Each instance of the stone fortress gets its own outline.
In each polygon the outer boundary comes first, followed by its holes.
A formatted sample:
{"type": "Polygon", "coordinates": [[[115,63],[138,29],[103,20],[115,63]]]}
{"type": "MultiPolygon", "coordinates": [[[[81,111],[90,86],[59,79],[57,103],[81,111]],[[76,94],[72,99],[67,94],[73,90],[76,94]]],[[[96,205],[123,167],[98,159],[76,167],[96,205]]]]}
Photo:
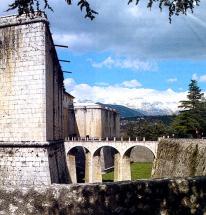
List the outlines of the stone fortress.
{"type": "MultiPolygon", "coordinates": [[[[118,135],[117,123],[118,117],[113,117],[113,127],[104,126],[107,130],[101,128],[96,131],[88,130],[84,127],[76,132],[78,120],[73,125],[75,109],[73,107],[73,97],[64,91],[63,75],[49,28],[49,22],[43,14],[32,18],[24,17],[9,16],[0,18],[0,159],[0,214],[31,215],[38,215],[101,214],[105,215],[116,214],[181,214],[206,214],[206,208],[206,178],[193,176],[206,176],[206,140],[180,140],[166,139],[159,142],[137,141],[110,141],[97,140],[101,136],[105,137],[109,136],[114,137],[118,135]],[[72,185],[65,185],[76,181],[74,147],[84,147],[85,153],[86,182],[101,182],[100,169],[100,151],[102,147],[109,146],[115,148],[115,181],[130,180],[129,166],[131,149],[136,146],[141,146],[150,149],[154,155],[155,159],[152,173],[154,178],[165,177],[191,177],[187,178],[149,180],[100,184],[72,185]],[[77,141],[79,138],[87,138],[91,140],[77,141]],[[70,134],[74,141],[67,141],[70,134]]],[[[76,108],[78,114],[92,120],[93,113],[97,110],[99,119],[105,119],[107,110],[103,107],[92,107],[76,108]]]]}
{"type": "Polygon", "coordinates": [[[118,113],[113,109],[107,107],[103,105],[91,103],[73,103],[73,96],[65,92],[64,95],[64,137],[69,140],[74,139],[104,139],[108,138],[111,139],[116,138],[120,138],[120,118],[118,113]]]}
{"type": "Polygon", "coordinates": [[[63,78],[63,74],[51,35],[48,21],[44,15],[38,16],[32,18],[26,17],[7,16],[0,19],[0,51],[1,55],[0,80],[0,154],[1,158],[0,165],[0,172],[2,176],[0,179],[0,185],[31,185],[76,182],[75,178],[77,174],[76,169],[76,147],[80,147],[84,149],[85,180],[88,182],[96,182],[102,180],[100,175],[101,171],[99,168],[104,161],[104,169],[108,166],[114,166],[116,173],[116,180],[130,179],[127,170],[122,171],[125,164],[130,172],[128,157],[123,154],[128,152],[130,155],[131,148],[137,145],[147,145],[156,155],[157,144],[132,142],[125,144],[116,143],[115,138],[119,137],[119,127],[120,123],[119,114],[114,110],[98,104],[74,105],[73,102],[74,97],[64,90],[63,78]],[[88,147],[88,143],[74,142],[67,142],[71,138],[74,140],[92,140],[88,147]],[[115,144],[107,142],[113,137],[115,144]],[[98,139],[99,143],[91,142],[98,139]],[[106,160],[109,156],[114,158],[106,160]],[[125,172],[125,178],[121,173],[125,172]],[[111,148],[105,149],[106,146],[111,148]]]}

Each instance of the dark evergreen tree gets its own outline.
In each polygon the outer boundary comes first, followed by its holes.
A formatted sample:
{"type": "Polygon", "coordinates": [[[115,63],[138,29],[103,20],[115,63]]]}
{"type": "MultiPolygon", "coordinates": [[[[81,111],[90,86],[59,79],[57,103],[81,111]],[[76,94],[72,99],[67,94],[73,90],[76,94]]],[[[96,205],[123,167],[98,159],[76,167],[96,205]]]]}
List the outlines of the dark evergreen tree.
{"type": "Polygon", "coordinates": [[[181,105],[178,107],[183,109],[183,111],[187,110],[191,111],[192,110],[198,109],[198,108],[200,105],[202,101],[204,94],[205,93],[202,93],[200,88],[198,87],[197,82],[196,80],[191,80],[191,83],[189,85],[189,89],[187,97],[188,99],[189,100],[181,101],[181,105]]]}
{"type": "Polygon", "coordinates": [[[204,97],[204,92],[203,94],[200,88],[199,88],[196,80],[191,80],[191,82],[189,85],[188,95],[187,96],[188,100],[182,101],[181,100],[181,105],[178,107],[181,108],[180,113],[175,119],[172,125],[173,128],[175,132],[178,137],[191,137],[198,138],[206,134],[206,103],[204,97]]]}

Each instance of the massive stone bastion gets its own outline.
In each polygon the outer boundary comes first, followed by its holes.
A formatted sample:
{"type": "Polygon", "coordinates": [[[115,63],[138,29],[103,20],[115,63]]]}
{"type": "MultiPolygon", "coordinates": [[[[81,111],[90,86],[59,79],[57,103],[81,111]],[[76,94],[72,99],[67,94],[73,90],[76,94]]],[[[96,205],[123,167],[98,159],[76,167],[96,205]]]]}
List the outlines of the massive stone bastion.
{"type": "Polygon", "coordinates": [[[171,177],[169,178],[176,177],[200,176],[206,176],[206,140],[200,139],[162,139],[158,145],[157,156],[154,162],[153,168],[153,172],[152,177],[154,178],[171,177]]]}

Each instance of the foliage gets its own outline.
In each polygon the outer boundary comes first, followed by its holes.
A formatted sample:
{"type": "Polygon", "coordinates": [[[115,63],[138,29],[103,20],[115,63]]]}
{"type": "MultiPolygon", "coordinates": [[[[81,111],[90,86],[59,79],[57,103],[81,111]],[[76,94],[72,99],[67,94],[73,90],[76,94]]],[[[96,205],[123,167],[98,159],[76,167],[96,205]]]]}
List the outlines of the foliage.
{"type": "MultiPolygon", "coordinates": [[[[29,16],[34,14],[36,10],[39,13],[41,13],[40,4],[40,0],[16,0],[11,4],[10,3],[8,11],[11,10],[17,9],[19,15],[25,14],[29,16]]],[[[86,12],[85,18],[89,18],[92,20],[94,19],[96,14],[98,14],[97,12],[92,9],[91,8],[89,2],[86,0],[78,0],[77,5],[80,7],[81,11],[85,8],[86,12]]],[[[47,8],[53,11],[52,7],[50,5],[48,0],[43,0],[44,4],[44,9],[48,9],[47,8]]],[[[68,5],[70,5],[72,4],[72,0],[65,0],[68,5]]]]}
{"type": "Polygon", "coordinates": [[[202,99],[204,94],[202,92],[201,94],[201,89],[198,87],[197,82],[196,80],[191,80],[191,83],[189,85],[189,89],[187,97],[188,99],[189,100],[181,101],[180,100],[181,104],[179,107],[179,108],[183,108],[183,110],[194,110],[198,108],[201,102],[201,98],[202,99]]]}
{"type": "Polygon", "coordinates": [[[181,109],[180,113],[175,119],[172,125],[177,137],[191,137],[198,138],[206,134],[206,102],[204,96],[204,94],[202,93],[200,88],[199,88],[196,80],[191,80],[191,82],[189,85],[189,89],[187,97],[188,99],[189,100],[181,101],[181,105],[179,106],[181,109]]]}
{"type": "Polygon", "coordinates": [[[150,121],[145,119],[141,119],[141,120],[130,122],[129,121],[124,129],[125,134],[125,138],[127,138],[129,137],[134,140],[137,136],[141,141],[145,136],[146,140],[152,140],[156,141],[158,138],[159,137],[165,136],[172,135],[172,131],[170,131],[170,127],[162,122],[163,121],[150,121]]]}
{"type": "MultiPolygon", "coordinates": [[[[131,163],[131,176],[132,180],[143,179],[147,179],[151,178],[152,164],[153,163],[131,163]]],[[[103,175],[103,180],[104,182],[113,181],[114,177],[114,171],[111,171],[111,172],[104,174],[103,175]]]]}
{"type": "MultiPolygon", "coordinates": [[[[161,11],[164,6],[168,9],[169,13],[169,19],[171,23],[171,17],[174,15],[178,15],[182,14],[186,15],[188,10],[192,12],[193,12],[194,7],[199,5],[200,1],[201,0],[147,0],[147,7],[151,9],[154,3],[159,3],[159,7],[161,11]]],[[[16,0],[11,4],[9,6],[9,10],[18,9],[19,16],[25,13],[28,15],[36,10],[40,13],[40,0],[16,0]]],[[[96,14],[99,14],[91,8],[88,0],[77,0],[77,5],[80,7],[81,11],[85,8],[86,12],[85,18],[89,18],[92,20],[94,19],[96,14]]],[[[44,9],[48,8],[52,10],[52,9],[49,4],[49,0],[43,0],[44,4],[44,9]]],[[[140,1],[141,0],[129,0],[128,3],[129,4],[135,2],[137,6],[140,1]]],[[[74,0],[65,0],[68,5],[71,5],[74,0]]]]}
{"type": "Polygon", "coordinates": [[[191,80],[188,91],[187,100],[180,101],[180,113],[175,117],[171,116],[171,118],[166,117],[166,119],[158,117],[158,118],[151,117],[147,118],[146,117],[142,118],[132,118],[133,122],[128,120],[122,128],[123,134],[125,138],[131,137],[134,140],[137,136],[141,140],[144,136],[148,140],[156,140],[162,136],[170,136],[170,137],[174,136],[180,138],[201,138],[202,136],[206,136],[206,99],[204,98],[204,94],[198,86],[197,80],[191,80]]]}

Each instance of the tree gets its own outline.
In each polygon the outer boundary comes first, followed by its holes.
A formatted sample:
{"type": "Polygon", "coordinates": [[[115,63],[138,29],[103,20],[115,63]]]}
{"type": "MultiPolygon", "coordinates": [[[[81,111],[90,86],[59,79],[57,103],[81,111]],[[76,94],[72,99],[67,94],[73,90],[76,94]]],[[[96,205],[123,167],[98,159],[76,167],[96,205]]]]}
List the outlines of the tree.
{"type": "Polygon", "coordinates": [[[175,119],[173,123],[173,127],[177,136],[180,137],[199,137],[205,134],[206,132],[206,102],[204,97],[204,93],[202,93],[200,88],[199,88],[196,80],[191,80],[191,82],[189,85],[188,95],[187,96],[188,100],[182,101],[181,100],[181,105],[178,107],[181,108],[180,113],[175,119]]]}
{"type": "Polygon", "coordinates": [[[191,80],[191,83],[189,85],[189,89],[187,97],[189,99],[185,101],[181,101],[182,104],[178,107],[181,108],[183,108],[183,111],[188,110],[194,110],[198,108],[203,98],[204,94],[205,93],[201,93],[201,89],[198,87],[197,82],[196,80],[191,80]]]}
{"type": "MultiPolygon", "coordinates": [[[[188,11],[194,12],[192,10],[196,7],[194,6],[199,6],[200,0],[147,0],[147,7],[151,9],[154,3],[158,3],[161,11],[163,9],[163,7],[168,9],[170,22],[173,15],[178,15],[182,14],[186,15],[188,11]]],[[[18,14],[21,15],[24,13],[28,14],[32,14],[36,10],[41,13],[40,8],[40,0],[16,0],[11,4],[10,3],[8,11],[9,10],[17,9],[18,10],[18,14]]],[[[97,12],[90,7],[89,0],[77,0],[77,4],[80,8],[82,12],[84,8],[86,12],[85,18],[89,18],[92,20],[94,19],[96,14],[98,14],[97,12]]],[[[49,4],[49,0],[43,0],[44,4],[44,9],[48,8],[52,10],[51,6],[49,4]]],[[[137,5],[139,4],[140,0],[127,0],[129,5],[130,4],[135,2],[136,6],[137,5]]],[[[71,5],[76,0],[65,0],[68,5],[71,5]]]]}
{"type": "Polygon", "coordinates": [[[172,134],[168,125],[167,125],[160,120],[150,121],[152,120],[146,119],[138,119],[140,120],[130,122],[129,121],[124,129],[124,137],[126,138],[130,137],[133,140],[135,140],[137,136],[141,141],[144,138],[146,138],[146,140],[152,140],[156,141],[159,137],[166,136],[168,136],[172,134]]]}

